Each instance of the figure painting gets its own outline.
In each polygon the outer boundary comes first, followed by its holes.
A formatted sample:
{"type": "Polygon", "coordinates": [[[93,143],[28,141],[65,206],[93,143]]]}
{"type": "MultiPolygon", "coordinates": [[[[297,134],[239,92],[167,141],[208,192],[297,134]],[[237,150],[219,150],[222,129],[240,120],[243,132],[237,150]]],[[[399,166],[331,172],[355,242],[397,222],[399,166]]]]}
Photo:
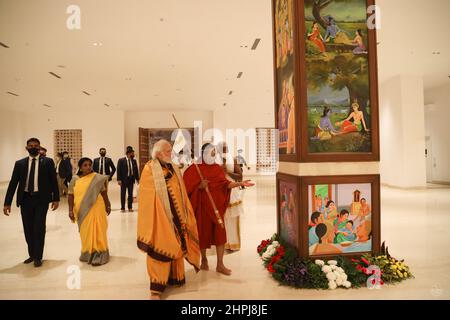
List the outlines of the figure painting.
{"type": "Polygon", "coordinates": [[[298,219],[297,214],[298,202],[297,198],[298,194],[297,185],[298,184],[280,180],[279,185],[279,230],[280,237],[289,244],[294,247],[297,247],[298,241],[298,219]]]}
{"type": "Polygon", "coordinates": [[[367,16],[367,5],[366,0],[305,0],[305,36],[307,96],[308,153],[372,153],[371,124],[371,101],[369,79],[368,29],[366,22],[367,16]]]}
{"type": "Polygon", "coordinates": [[[279,153],[282,155],[296,153],[296,113],[294,87],[296,81],[294,75],[295,71],[294,38],[294,0],[274,0],[274,16],[275,40],[275,57],[276,73],[275,77],[276,85],[277,128],[279,131],[279,153]]]}
{"type": "Polygon", "coordinates": [[[358,253],[371,252],[372,248],[372,187],[370,183],[357,183],[353,184],[308,185],[308,195],[309,199],[308,210],[309,217],[308,236],[309,256],[315,256],[330,255],[346,253],[358,253]]]}

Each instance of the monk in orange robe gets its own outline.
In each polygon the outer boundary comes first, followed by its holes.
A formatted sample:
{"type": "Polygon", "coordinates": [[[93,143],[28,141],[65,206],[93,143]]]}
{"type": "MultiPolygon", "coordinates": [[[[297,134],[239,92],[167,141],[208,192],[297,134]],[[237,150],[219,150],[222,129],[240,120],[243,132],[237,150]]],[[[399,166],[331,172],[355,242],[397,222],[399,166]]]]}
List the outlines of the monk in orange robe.
{"type": "Polygon", "coordinates": [[[249,187],[255,185],[248,180],[241,182],[234,182],[227,180],[221,165],[215,163],[216,150],[212,144],[206,143],[202,148],[202,158],[197,165],[191,165],[184,173],[184,179],[189,197],[196,216],[202,260],[201,265],[201,270],[209,270],[208,262],[206,252],[212,245],[216,245],[217,257],[217,262],[216,271],[226,275],[231,275],[231,270],[225,267],[223,260],[224,250],[224,246],[227,241],[225,227],[223,223],[226,210],[229,204],[231,189],[242,186],[249,187]],[[209,190],[219,215],[220,221],[216,215],[213,205],[207,193],[206,188],[209,190]],[[203,180],[200,176],[198,170],[200,170],[203,180]]]}
{"type": "Polygon", "coordinates": [[[159,299],[167,285],[183,285],[185,281],[184,258],[193,266],[197,273],[200,269],[200,253],[197,226],[194,213],[188,197],[182,176],[177,166],[173,165],[171,161],[172,147],[168,141],[160,140],[154,146],[152,153],[153,160],[147,162],[142,172],[140,183],[137,240],[138,248],[147,254],[147,269],[150,279],[151,299],[159,299]]]}

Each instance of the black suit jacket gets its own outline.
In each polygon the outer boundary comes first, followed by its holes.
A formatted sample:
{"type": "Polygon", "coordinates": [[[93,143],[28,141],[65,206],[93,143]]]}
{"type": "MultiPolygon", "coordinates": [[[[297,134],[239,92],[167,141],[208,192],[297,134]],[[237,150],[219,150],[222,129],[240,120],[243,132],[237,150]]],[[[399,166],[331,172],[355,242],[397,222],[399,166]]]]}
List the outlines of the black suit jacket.
{"type": "MultiPolygon", "coordinates": [[[[117,180],[120,181],[125,181],[128,177],[128,169],[127,158],[125,157],[120,159],[119,158],[117,165],[117,180]]],[[[137,181],[139,181],[139,173],[136,159],[132,159],[133,173],[133,178],[137,181]]]]}
{"type": "MultiPolygon", "coordinates": [[[[109,180],[111,180],[114,175],[116,171],[116,167],[115,167],[111,158],[105,157],[105,161],[104,174],[105,174],[109,176],[109,180]]],[[[94,172],[99,173],[100,171],[100,157],[96,158],[95,157],[93,164],[93,170],[94,172]]]]}
{"type": "Polygon", "coordinates": [[[65,181],[70,182],[70,181],[72,178],[72,165],[69,158],[62,160],[61,161],[59,168],[59,174],[60,178],[65,179],[65,181]]]}
{"type": "MultiPolygon", "coordinates": [[[[39,159],[38,179],[39,197],[40,201],[44,203],[48,203],[56,201],[59,201],[59,191],[56,176],[55,166],[53,161],[51,158],[41,157],[39,159]]],[[[9,207],[11,204],[18,185],[16,202],[19,207],[22,203],[28,173],[29,157],[16,161],[6,195],[4,205],[9,207]]]]}

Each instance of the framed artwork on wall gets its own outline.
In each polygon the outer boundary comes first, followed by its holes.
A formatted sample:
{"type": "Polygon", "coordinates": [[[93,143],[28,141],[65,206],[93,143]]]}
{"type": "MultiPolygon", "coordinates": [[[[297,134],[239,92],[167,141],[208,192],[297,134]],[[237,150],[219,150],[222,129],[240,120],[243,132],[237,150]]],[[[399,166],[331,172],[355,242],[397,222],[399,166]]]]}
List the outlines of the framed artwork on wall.
{"type": "Polygon", "coordinates": [[[301,37],[299,45],[302,49],[300,53],[300,70],[299,75],[301,86],[300,103],[301,137],[301,162],[308,162],[375,161],[379,161],[378,95],[376,30],[368,25],[368,6],[373,5],[375,0],[304,0],[299,12],[301,37]]]}
{"type": "Polygon", "coordinates": [[[379,175],[350,175],[346,176],[328,176],[300,177],[301,191],[300,199],[301,204],[299,216],[300,223],[301,245],[299,251],[300,256],[315,258],[323,258],[342,255],[355,256],[367,253],[379,252],[380,248],[380,183],[379,175]]]}
{"type": "Polygon", "coordinates": [[[273,32],[274,54],[274,95],[275,99],[274,103],[275,107],[275,128],[278,129],[278,149],[280,161],[298,162],[300,154],[299,101],[300,88],[298,74],[299,61],[298,36],[298,1],[292,0],[272,0],[273,32]]]}

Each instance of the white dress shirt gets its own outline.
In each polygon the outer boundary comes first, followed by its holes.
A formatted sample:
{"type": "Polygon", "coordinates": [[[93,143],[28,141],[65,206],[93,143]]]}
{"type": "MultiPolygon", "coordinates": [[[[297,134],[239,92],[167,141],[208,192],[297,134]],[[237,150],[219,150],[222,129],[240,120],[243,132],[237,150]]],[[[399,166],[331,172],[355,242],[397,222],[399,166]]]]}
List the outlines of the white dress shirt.
{"type": "Polygon", "coordinates": [[[30,173],[32,164],[32,160],[36,158],[35,163],[34,184],[34,192],[38,192],[38,180],[39,162],[39,156],[34,157],[30,156],[29,155],[29,159],[27,177],[25,187],[25,192],[28,192],[28,188],[30,176],[30,173]]]}
{"type": "Polygon", "coordinates": [[[133,176],[133,166],[132,159],[127,157],[127,162],[128,172],[128,176],[133,176]]]}
{"type": "Polygon", "coordinates": [[[105,157],[100,157],[99,172],[100,174],[104,175],[106,170],[105,169],[105,157]]]}

